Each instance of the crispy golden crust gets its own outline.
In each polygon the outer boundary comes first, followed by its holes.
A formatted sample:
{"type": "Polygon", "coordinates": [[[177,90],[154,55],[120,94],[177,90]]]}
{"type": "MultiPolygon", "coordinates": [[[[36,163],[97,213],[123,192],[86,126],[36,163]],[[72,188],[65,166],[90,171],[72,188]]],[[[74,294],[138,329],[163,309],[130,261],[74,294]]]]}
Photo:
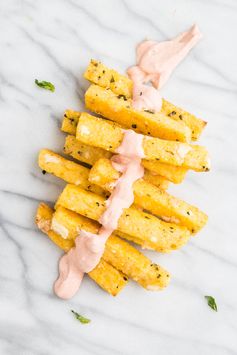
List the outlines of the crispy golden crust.
{"type": "MultiPolygon", "coordinates": [[[[100,186],[104,189],[111,191],[112,187],[114,186],[113,183],[119,178],[119,174],[114,168],[110,169],[111,165],[110,161],[108,159],[102,158],[101,158],[94,164],[90,171],[89,177],[89,181],[94,184],[100,186]]],[[[153,172],[147,171],[145,170],[144,176],[143,179],[153,185],[158,187],[163,190],[167,189],[169,185],[169,183],[166,179],[161,176],[151,173],[153,172]]]]}
{"type": "MultiPolygon", "coordinates": [[[[133,83],[129,78],[125,76],[120,74],[114,70],[107,67],[100,62],[92,59],[86,70],[84,76],[87,80],[104,88],[107,88],[114,92],[117,95],[123,95],[128,99],[132,97],[132,91],[133,83]]],[[[161,112],[173,119],[177,121],[182,121],[191,129],[192,133],[192,139],[196,141],[199,137],[206,124],[206,122],[189,113],[167,101],[164,98],[163,101],[161,112]]]]}
{"type": "MultiPolygon", "coordinates": [[[[103,256],[104,260],[125,274],[129,278],[131,278],[144,287],[148,289],[152,288],[157,290],[166,287],[169,281],[169,273],[161,267],[153,263],[146,257],[125,241],[112,234],[107,242],[103,256]]],[[[76,239],[81,229],[88,231],[92,233],[97,233],[100,225],[96,222],[80,215],[61,206],[59,206],[56,210],[53,216],[53,221],[56,220],[57,224],[61,226],[68,231],[68,238],[76,239]]]]}
{"type": "Polygon", "coordinates": [[[103,190],[97,186],[92,184],[88,181],[89,173],[89,169],[83,166],[72,161],[66,159],[50,150],[46,149],[42,149],[39,154],[38,159],[38,164],[41,169],[58,177],[69,183],[82,186],[83,188],[94,192],[99,194],[103,194],[103,190]]]}
{"type": "MultiPolygon", "coordinates": [[[[146,160],[157,161],[176,166],[180,166],[197,171],[208,171],[210,167],[210,163],[208,153],[204,147],[190,144],[172,141],[164,140],[156,138],[144,136],[143,143],[143,147],[146,160]]],[[[93,116],[87,113],[82,113],[77,127],[76,138],[84,143],[104,149],[111,152],[116,153],[117,148],[119,147],[123,139],[124,134],[122,129],[112,122],[93,116]]]]}
{"type": "Polygon", "coordinates": [[[64,117],[62,123],[61,129],[62,131],[72,135],[75,135],[76,133],[76,127],[81,113],[76,111],[70,110],[66,110],[64,114],[64,117]]]}
{"type": "Polygon", "coordinates": [[[164,99],[162,101],[162,108],[161,112],[162,112],[177,121],[181,121],[183,122],[191,129],[192,133],[192,140],[196,141],[197,140],[198,140],[201,134],[207,123],[203,120],[198,118],[194,115],[174,105],[168,101],[164,99]]]}
{"type": "Polygon", "coordinates": [[[168,140],[177,140],[181,142],[189,142],[191,139],[191,130],[182,121],[176,121],[161,113],[154,113],[150,111],[138,111],[132,108],[132,99],[124,99],[124,97],[119,95],[114,94],[111,90],[107,90],[96,85],[91,85],[85,95],[85,101],[86,107],[92,111],[104,116],[126,128],[131,128],[140,133],[168,140]]]}
{"type": "MultiPolygon", "coordinates": [[[[150,248],[162,252],[169,252],[179,248],[187,242],[191,235],[189,230],[185,227],[177,225],[173,223],[166,223],[154,216],[143,212],[135,208],[132,207],[124,210],[118,222],[118,231],[130,236],[127,239],[137,242],[145,248],[150,248]]],[[[62,206],[89,218],[98,221],[105,210],[105,198],[90,192],[86,191],[75,185],[67,185],[61,194],[56,204],[56,207],[62,206]]]]}
{"type": "MultiPolygon", "coordinates": [[[[66,137],[64,149],[65,153],[82,162],[92,165],[100,158],[107,158],[109,159],[112,155],[112,153],[96,147],[94,147],[84,144],[71,135],[66,137]]],[[[178,167],[167,164],[161,163],[157,161],[148,161],[143,159],[142,163],[145,168],[150,171],[176,184],[178,184],[182,182],[187,172],[187,168],[182,167],[178,167]]],[[[76,133],[76,127],[75,129],[75,135],[76,133]]],[[[71,132],[71,129],[67,130],[71,132]]]]}
{"type": "Polygon", "coordinates": [[[142,165],[149,171],[154,172],[172,182],[176,184],[180,184],[184,179],[188,171],[188,169],[182,166],[178,167],[173,165],[157,162],[159,161],[150,161],[142,159],[142,165]]]}
{"type": "MultiPolygon", "coordinates": [[[[88,274],[96,283],[106,291],[112,295],[115,296],[120,292],[127,283],[127,279],[124,274],[119,271],[111,265],[106,262],[105,260],[101,259],[100,263],[96,266],[97,267],[88,274]]],[[[47,224],[49,220],[51,225],[51,221],[53,214],[53,210],[46,205],[41,203],[38,208],[35,218],[37,226],[58,246],[65,251],[71,250],[69,249],[74,246],[74,241],[70,240],[64,239],[52,230],[41,229],[40,226],[44,225],[44,219],[47,224]]]]}
{"type": "MultiPolygon", "coordinates": [[[[82,143],[73,136],[67,136],[65,141],[64,152],[74,158],[82,162],[86,163],[90,165],[94,165],[98,160],[102,158],[106,158],[111,159],[112,153],[99,148],[93,147],[82,143]]],[[[175,180],[175,182],[181,182],[185,175],[183,172],[184,169],[186,174],[186,169],[177,167],[170,166],[162,167],[162,163],[154,162],[154,169],[159,170],[163,173],[160,175],[155,171],[151,171],[153,169],[145,170],[144,179],[149,182],[165,190],[169,187],[169,181],[175,180]],[[169,179],[167,179],[163,176],[169,175],[169,179]],[[178,171],[181,170],[181,172],[178,171]]],[[[142,164],[145,166],[148,161],[143,160],[142,164]]]]}
{"type": "MultiPolygon", "coordinates": [[[[175,197],[142,179],[140,179],[133,184],[134,198],[134,203],[153,214],[159,216],[161,219],[186,226],[193,233],[195,233],[201,229],[207,222],[207,215],[202,212],[197,208],[175,197]]],[[[113,168],[111,161],[107,159],[100,159],[95,163],[90,172],[89,177],[89,181],[96,184],[107,191],[111,192],[116,182],[120,176],[120,174],[117,170],[113,168]]]]}
{"type": "Polygon", "coordinates": [[[158,174],[148,170],[145,170],[143,179],[153,185],[158,187],[163,190],[167,190],[169,186],[170,182],[165,178],[162,176],[158,175],[158,174]]]}
{"type": "Polygon", "coordinates": [[[89,165],[93,165],[98,159],[103,158],[111,158],[112,154],[112,153],[108,152],[103,149],[102,149],[85,144],[76,139],[76,137],[71,135],[68,135],[65,140],[64,150],[65,154],[67,154],[73,157],[73,158],[85,163],[89,165]]]}

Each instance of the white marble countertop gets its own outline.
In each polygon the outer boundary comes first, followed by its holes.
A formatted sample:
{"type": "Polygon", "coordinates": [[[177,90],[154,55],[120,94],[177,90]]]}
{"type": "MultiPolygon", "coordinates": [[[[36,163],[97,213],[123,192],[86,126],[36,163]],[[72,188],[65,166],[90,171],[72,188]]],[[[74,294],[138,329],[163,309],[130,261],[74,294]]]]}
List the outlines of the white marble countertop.
{"type": "Polygon", "coordinates": [[[0,39],[0,170],[0,216],[1,220],[0,275],[0,354],[27,355],[36,354],[59,355],[88,354],[109,355],[113,354],[160,355],[216,355],[237,354],[237,290],[236,211],[237,167],[236,163],[237,141],[237,124],[236,85],[237,81],[235,40],[234,36],[237,32],[237,3],[233,0],[203,0],[131,1],[56,0],[52,1],[12,0],[1,2],[0,39]],[[207,120],[208,124],[200,142],[209,148],[212,159],[212,172],[207,174],[189,174],[183,185],[170,188],[172,193],[198,206],[211,216],[207,227],[184,248],[169,255],[158,255],[149,251],[147,255],[167,268],[172,273],[172,281],[167,290],[159,293],[146,292],[131,281],[127,287],[117,298],[113,298],[100,289],[91,281],[86,278],[79,294],[72,300],[66,302],[56,298],[51,289],[57,274],[57,263],[61,252],[41,233],[37,231],[33,219],[39,200],[54,202],[64,184],[54,177],[43,176],[37,165],[37,154],[40,148],[47,147],[61,152],[64,136],[59,130],[62,113],[67,108],[81,109],[86,84],[82,77],[82,73],[91,57],[102,60],[108,65],[122,71],[135,61],[135,45],[144,38],[162,40],[172,37],[186,29],[196,22],[205,36],[200,43],[177,69],[162,93],[168,99],[207,120]],[[55,93],[37,88],[34,83],[34,78],[51,81],[57,86],[55,93]],[[70,309],[74,309],[92,319],[91,325],[83,326],[73,318],[70,309]],[[218,306],[218,313],[212,311],[207,305],[203,295],[215,296],[218,306]]]}

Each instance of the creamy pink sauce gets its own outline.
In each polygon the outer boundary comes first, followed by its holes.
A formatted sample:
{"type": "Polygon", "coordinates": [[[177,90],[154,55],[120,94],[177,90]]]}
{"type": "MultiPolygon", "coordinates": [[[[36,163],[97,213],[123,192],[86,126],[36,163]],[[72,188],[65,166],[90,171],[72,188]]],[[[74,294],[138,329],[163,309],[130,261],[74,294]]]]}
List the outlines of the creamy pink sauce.
{"type": "Polygon", "coordinates": [[[112,233],[117,227],[118,221],[124,209],[130,207],[134,200],[133,189],[133,183],[144,176],[144,170],[141,164],[141,160],[144,156],[143,145],[143,136],[131,130],[124,130],[124,135],[122,143],[117,150],[118,155],[114,155],[111,160],[113,165],[116,170],[122,173],[121,177],[117,181],[114,189],[106,203],[106,209],[100,219],[101,227],[98,234],[94,234],[83,230],[80,231],[80,235],[76,238],[74,247],[60,259],[59,266],[59,276],[54,285],[55,292],[60,298],[67,299],[73,297],[78,290],[84,275],[94,269],[99,262],[103,254],[106,241],[112,233]]]}
{"type": "Polygon", "coordinates": [[[162,99],[158,90],[162,88],[169,78],[175,68],[185,57],[188,53],[196,44],[202,36],[197,26],[193,25],[189,30],[179,35],[172,40],[162,42],[158,42],[149,40],[144,41],[137,46],[136,55],[136,59],[137,65],[128,69],[127,74],[133,82],[133,107],[139,110],[144,109],[148,109],[156,111],[160,111],[162,106],[162,99]],[[147,83],[151,83],[152,85],[147,85],[147,83]]]}

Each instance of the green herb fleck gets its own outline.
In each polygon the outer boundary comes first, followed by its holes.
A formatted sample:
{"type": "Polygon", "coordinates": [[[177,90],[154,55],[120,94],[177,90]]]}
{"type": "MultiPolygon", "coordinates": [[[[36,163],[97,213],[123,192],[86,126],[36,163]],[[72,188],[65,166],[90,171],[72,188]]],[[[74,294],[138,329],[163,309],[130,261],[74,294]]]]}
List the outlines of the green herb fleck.
{"type": "Polygon", "coordinates": [[[110,80],[110,83],[116,82],[115,81],[113,74],[110,80]]]}
{"type": "Polygon", "coordinates": [[[127,99],[125,95],[122,94],[118,95],[119,100],[120,99],[123,98],[124,101],[127,101],[127,99]]]}
{"type": "Polygon", "coordinates": [[[176,111],[173,111],[169,113],[168,116],[170,117],[174,115],[176,115],[176,111]]]}
{"type": "Polygon", "coordinates": [[[136,124],[132,124],[132,128],[136,129],[137,127],[137,125],[136,124]]]}
{"type": "Polygon", "coordinates": [[[45,175],[46,174],[46,170],[42,170],[42,174],[45,175]]]}
{"type": "Polygon", "coordinates": [[[91,62],[93,65],[97,67],[98,65],[98,63],[94,60],[92,58],[91,62]]]}
{"type": "Polygon", "coordinates": [[[205,298],[207,301],[209,307],[213,309],[213,310],[217,312],[218,311],[215,299],[211,296],[205,296],[205,298]]]}
{"type": "Polygon", "coordinates": [[[38,81],[36,78],[35,80],[35,84],[38,86],[47,90],[49,90],[53,92],[55,91],[55,87],[52,83],[45,81],[38,81]]]}
{"type": "Polygon", "coordinates": [[[143,111],[151,114],[154,114],[155,112],[151,110],[147,109],[143,109],[145,110],[143,111]]]}
{"type": "Polygon", "coordinates": [[[91,320],[87,318],[86,318],[83,316],[72,310],[71,311],[74,315],[76,319],[80,321],[80,323],[85,324],[87,324],[91,322],[91,320]]]}

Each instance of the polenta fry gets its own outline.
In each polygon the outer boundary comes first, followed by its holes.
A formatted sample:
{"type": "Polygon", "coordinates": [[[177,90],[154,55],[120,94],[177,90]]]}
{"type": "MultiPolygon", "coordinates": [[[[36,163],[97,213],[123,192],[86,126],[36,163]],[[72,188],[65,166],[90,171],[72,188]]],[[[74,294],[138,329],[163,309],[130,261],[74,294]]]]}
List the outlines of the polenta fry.
{"type": "Polygon", "coordinates": [[[42,149],[39,154],[38,159],[38,164],[41,169],[58,177],[69,183],[76,184],[74,185],[79,185],[85,189],[92,191],[99,194],[103,194],[103,190],[97,186],[92,184],[88,181],[89,173],[89,169],[83,166],[71,161],[66,159],[50,150],[46,149],[42,149]]]}
{"type": "MultiPolygon", "coordinates": [[[[112,234],[109,238],[106,243],[103,259],[128,277],[134,280],[139,284],[147,289],[159,290],[167,286],[169,280],[169,276],[168,272],[156,264],[154,264],[146,257],[125,241],[112,234]]],[[[63,230],[67,229],[69,238],[74,239],[79,235],[81,229],[85,230],[92,233],[97,233],[99,229],[99,225],[98,223],[80,215],[61,206],[59,206],[54,213],[52,220],[52,229],[54,223],[63,230]]]]}
{"type": "MultiPolygon", "coordinates": [[[[124,274],[102,259],[101,259],[98,265],[92,271],[88,273],[89,277],[94,280],[97,284],[111,295],[116,296],[124,287],[127,283],[127,279],[124,274]]],[[[56,233],[51,229],[51,222],[53,214],[53,210],[45,204],[41,203],[38,208],[35,220],[37,225],[40,230],[44,233],[58,246],[66,252],[70,250],[74,245],[74,241],[64,239],[56,233]]]]}
{"type": "Polygon", "coordinates": [[[188,169],[182,166],[176,166],[158,162],[160,161],[152,161],[144,160],[143,158],[142,163],[143,167],[144,167],[149,171],[154,172],[172,182],[176,184],[180,184],[184,179],[188,171],[188,169]]]}
{"type": "MultiPolygon", "coordinates": [[[[133,82],[127,77],[118,73],[114,70],[107,67],[100,62],[95,60],[91,60],[83,76],[92,83],[100,86],[104,88],[109,89],[117,95],[122,95],[129,100],[132,96],[133,82]]],[[[177,121],[182,121],[191,129],[192,133],[192,139],[196,141],[199,137],[206,124],[206,122],[185,111],[169,102],[163,99],[161,113],[162,113],[177,121]]]]}
{"type": "Polygon", "coordinates": [[[89,165],[93,165],[95,162],[101,158],[106,158],[110,159],[112,155],[112,153],[100,148],[94,147],[83,143],[76,139],[76,137],[71,135],[68,135],[65,140],[64,151],[64,153],[69,155],[76,159],[89,165]]]}
{"type": "MultiPolygon", "coordinates": [[[[173,196],[142,179],[140,179],[133,184],[134,200],[134,204],[144,209],[166,221],[170,221],[185,226],[193,233],[195,233],[201,229],[207,222],[207,215],[202,212],[197,208],[173,196]]],[[[89,177],[89,181],[110,192],[112,191],[121,174],[117,170],[113,168],[111,161],[107,159],[100,159],[95,164],[90,171],[89,177]]]]}
{"type": "MultiPolygon", "coordinates": [[[[88,181],[89,169],[81,165],[66,159],[50,150],[46,149],[42,149],[39,154],[38,161],[39,166],[41,169],[58,177],[69,183],[82,186],[83,188],[98,194],[104,194],[104,191],[96,185],[92,184],[88,181]]],[[[167,189],[169,184],[168,180],[162,177],[152,173],[147,170],[144,175],[144,179],[163,189],[167,189]]],[[[89,149],[88,157],[92,155],[90,155],[91,150],[89,149]]],[[[81,150],[81,155],[83,155],[85,151],[81,150]]],[[[86,160],[92,162],[94,159],[88,160],[86,160]]],[[[108,152],[104,151],[106,156],[108,152]]],[[[76,140],[72,135],[68,137],[72,137],[76,140]]],[[[100,156],[97,153],[96,157],[100,156]]],[[[93,158],[96,156],[92,154],[93,158]]],[[[93,149],[97,148],[91,147],[93,149]]],[[[78,151],[75,153],[78,154],[78,151]]]]}
{"type": "Polygon", "coordinates": [[[132,108],[132,99],[127,99],[122,95],[115,95],[110,89],[108,90],[96,85],[91,85],[85,95],[85,101],[86,107],[92,111],[112,120],[126,128],[131,128],[140,133],[168,140],[177,140],[181,142],[189,142],[191,139],[191,130],[181,121],[176,121],[167,116],[162,113],[155,113],[151,111],[138,111],[132,108]]]}
{"type": "MultiPolygon", "coordinates": [[[[109,159],[112,155],[112,153],[100,148],[95,147],[87,145],[82,143],[72,135],[68,135],[65,140],[64,151],[65,153],[82,162],[92,165],[100,158],[107,158],[109,159]]],[[[183,181],[188,170],[187,168],[174,166],[167,164],[161,163],[158,161],[149,161],[142,159],[142,165],[154,175],[154,173],[176,184],[178,184],[183,181]]],[[[154,181],[153,183],[157,186],[155,183],[155,179],[150,178],[154,181]]],[[[166,189],[165,185],[160,187],[166,189]]],[[[158,187],[160,185],[160,181],[158,181],[158,187]]]]}
{"type": "MultiPolygon", "coordinates": [[[[154,160],[171,165],[180,166],[197,171],[208,171],[210,168],[210,163],[208,153],[204,147],[195,145],[190,145],[185,143],[163,140],[156,138],[144,136],[143,143],[143,147],[146,160],[154,160]]],[[[108,151],[116,153],[116,150],[122,142],[124,134],[122,129],[112,122],[90,115],[82,112],[77,128],[76,138],[84,143],[104,149],[108,151]]]]}
{"type": "Polygon", "coordinates": [[[69,134],[74,135],[76,134],[76,129],[81,112],[70,110],[66,110],[64,114],[64,117],[62,123],[61,130],[69,134]]]}
{"type": "MultiPolygon", "coordinates": [[[[173,223],[169,223],[162,221],[156,217],[141,211],[133,207],[124,210],[120,218],[119,218],[117,230],[130,236],[128,240],[133,240],[133,237],[135,237],[134,241],[140,240],[139,245],[156,250],[160,252],[168,252],[179,248],[187,242],[191,235],[189,230],[185,227],[177,225],[173,223]]],[[[98,221],[102,215],[106,208],[105,203],[106,201],[104,197],[95,194],[84,190],[78,186],[68,184],[59,197],[56,204],[56,208],[60,205],[91,219],[98,221]]]]}
{"type": "Polygon", "coordinates": [[[158,187],[163,190],[167,190],[169,186],[169,182],[170,183],[167,179],[162,176],[161,176],[154,172],[147,170],[145,170],[144,173],[143,179],[153,185],[158,187]]]}

